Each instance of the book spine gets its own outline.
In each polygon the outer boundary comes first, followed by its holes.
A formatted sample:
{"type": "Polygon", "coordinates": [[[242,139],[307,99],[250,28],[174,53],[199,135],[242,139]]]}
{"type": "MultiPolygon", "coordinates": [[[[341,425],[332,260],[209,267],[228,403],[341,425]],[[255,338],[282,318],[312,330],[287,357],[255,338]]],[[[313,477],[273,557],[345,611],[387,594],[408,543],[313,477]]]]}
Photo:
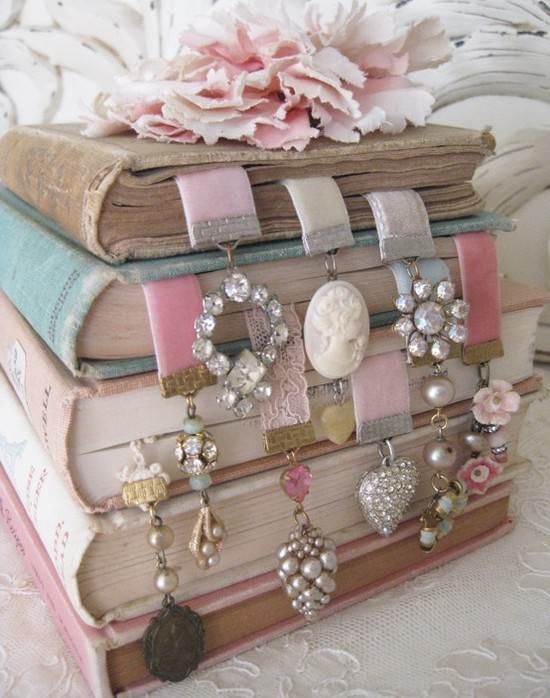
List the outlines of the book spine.
{"type": "Polygon", "coordinates": [[[102,635],[98,630],[84,625],[78,618],[72,608],[71,602],[60,583],[57,573],[42,544],[4,469],[0,465],[0,517],[18,552],[49,610],[53,618],[57,628],[93,692],[95,696],[111,696],[106,666],[106,644],[102,635]]]}
{"type": "Polygon", "coordinates": [[[77,583],[77,572],[84,554],[101,524],[95,517],[85,514],[80,508],[76,500],[72,498],[66,484],[55,470],[54,465],[31,428],[20,404],[3,373],[0,377],[0,459],[5,472],[39,536],[74,606],[82,618],[92,625],[97,623],[82,606],[77,583]]]}
{"type": "Polygon", "coordinates": [[[101,147],[101,143],[91,140],[85,150],[71,135],[29,127],[10,129],[0,140],[0,179],[11,191],[57,224],[68,234],[94,254],[110,262],[119,261],[105,251],[98,238],[98,222],[106,192],[117,179],[123,167],[123,160],[101,147]]]}
{"type": "Polygon", "coordinates": [[[93,302],[100,293],[117,275],[116,271],[96,258],[75,246],[57,231],[53,230],[41,216],[4,189],[0,193],[0,286],[13,303],[46,343],[73,372],[77,370],[76,344],[77,336],[93,302]]]}

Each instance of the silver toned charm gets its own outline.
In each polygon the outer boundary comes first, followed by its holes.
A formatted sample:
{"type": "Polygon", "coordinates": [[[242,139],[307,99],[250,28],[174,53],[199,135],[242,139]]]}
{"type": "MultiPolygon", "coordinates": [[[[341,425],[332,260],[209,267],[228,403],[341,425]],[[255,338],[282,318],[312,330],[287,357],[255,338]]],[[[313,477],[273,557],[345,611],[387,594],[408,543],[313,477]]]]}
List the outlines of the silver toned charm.
{"type": "Polygon", "coordinates": [[[330,538],[324,537],[321,529],[314,527],[305,513],[301,510],[300,515],[306,519],[303,524],[296,515],[297,525],[286,542],[277,549],[278,567],[278,574],[294,609],[304,616],[307,621],[315,620],[319,611],[329,603],[336,586],[334,576],[338,566],[335,542],[330,538]]]}
{"type": "Polygon", "coordinates": [[[430,354],[435,361],[444,361],[449,355],[452,344],[463,344],[466,338],[466,329],[464,324],[469,311],[469,305],[463,300],[455,298],[455,287],[451,281],[444,280],[435,284],[421,277],[417,263],[413,260],[405,262],[411,281],[411,291],[407,294],[400,294],[395,300],[395,306],[402,316],[393,324],[394,331],[406,339],[406,346],[409,362],[430,354]]]}
{"type": "Polygon", "coordinates": [[[194,357],[204,363],[211,374],[217,377],[224,377],[223,388],[217,397],[218,403],[234,413],[239,418],[245,418],[253,408],[255,401],[266,401],[272,394],[272,385],[263,379],[268,368],[276,361],[279,349],[287,343],[289,336],[289,330],[284,318],[283,307],[276,297],[270,293],[265,285],[252,285],[248,277],[234,266],[232,253],[233,248],[227,246],[228,262],[228,274],[223,280],[217,291],[206,295],[203,299],[203,311],[195,321],[196,338],[192,348],[194,357]],[[261,351],[242,350],[233,361],[226,353],[217,351],[211,338],[216,328],[217,318],[225,311],[226,302],[242,303],[248,302],[258,307],[265,313],[270,329],[269,336],[261,351]]]}
{"type": "Polygon", "coordinates": [[[396,457],[390,441],[386,439],[378,448],[382,461],[380,466],[364,474],[359,483],[357,492],[358,500],[364,516],[370,526],[383,536],[389,536],[395,531],[412,500],[419,480],[418,471],[413,460],[402,457],[396,457]]]}

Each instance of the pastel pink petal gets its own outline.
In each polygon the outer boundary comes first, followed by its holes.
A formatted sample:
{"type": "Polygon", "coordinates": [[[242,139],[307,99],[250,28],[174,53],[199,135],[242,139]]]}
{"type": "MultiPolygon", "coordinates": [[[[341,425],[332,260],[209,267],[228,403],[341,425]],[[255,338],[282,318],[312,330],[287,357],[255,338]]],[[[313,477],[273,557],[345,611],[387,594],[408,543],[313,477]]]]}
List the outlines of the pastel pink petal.
{"type": "Polygon", "coordinates": [[[415,71],[430,68],[434,68],[449,59],[451,52],[451,46],[443,25],[438,17],[427,17],[413,24],[408,33],[403,48],[403,53],[407,53],[409,65],[408,71],[415,71]]]}
{"type": "Polygon", "coordinates": [[[309,491],[312,480],[312,474],[310,468],[306,465],[302,464],[298,464],[284,472],[281,478],[281,486],[286,495],[291,499],[299,503],[303,502],[309,491]]]}
{"type": "Polygon", "coordinates": [[[309,116],[306,110],[294,110],[288,114],[284,122],[281,122],[281,127],[270,125],[259,125],[253,135],[247,139],[248,142],[263,149],[271,149],[282,148],[286,150],[293,149],[300,151],[304,149],[312,139],[317,137],[320,132],[316,129],[311,127],[309,121],[309,116]]]}
{"type": "Polygon", "coordinates": [[[486,387],[477,391],[473,398],[474,405],[482,402],[488,398],[491,398],[492,394],[492,390],[486,387]]]}
{"type": "Polygon", "coordinates": [[[500,379],[491,380],[489,388],[492,392],[506,393],[507,392],[513,391],[513,386],[508,382],[504,380],[500,379]]]}
{"type": "Polygon", "coordinates": [[[503,409],[510,413],[514,413],[519,409],[521,400],[520,396],[516,391],[512,391],[505,394],[502,398],[501,405],[503,409]]]}

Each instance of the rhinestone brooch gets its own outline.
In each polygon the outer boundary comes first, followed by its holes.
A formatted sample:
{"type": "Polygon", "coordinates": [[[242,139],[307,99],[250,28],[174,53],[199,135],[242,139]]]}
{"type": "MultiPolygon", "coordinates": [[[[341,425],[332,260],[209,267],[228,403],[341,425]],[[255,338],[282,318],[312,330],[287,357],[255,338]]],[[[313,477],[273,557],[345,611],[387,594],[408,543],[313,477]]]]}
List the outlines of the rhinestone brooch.
{"type": "Polygon", "coordinates": [[[443,280],[436,284],[420,277],[416,264],[414,272],[409,271],[412,280],[411,293],[401,294],[395,299],[395,306],[402,316],[393,324],[394,331],[406,339],[406,347],[409,358],[421,358],[429,354],[436,361],[443,361],[448,357],[453,343],[462,344],[466,338],[466,329],[464,324],[469,311],[469,305],[463,300],[455,298],[455,287],[451,281],[443,280]]]}
{"type": "Polygon", "coordinates": [[[196,337],[192,349],[194,357],[204,363],[212,375],[224,378],[223,387],[217,398],[218,403],[234,413],[239,418],[247,417],[254,405],[254,401],[264,401],[270,398],[272,391],[272,385],[264,379],[267,370],[276,360],[279,349],[287,343],[289,336],[288,326],[284,320],[283,307],[276,297],[270,293],[265,285],[252,285],[247,276],[235,268],[231,268],[217,291],[203,297],[203,310],[195,322],[196,337]],[[215,330],[218,317],[224,312],[227,302],[243,303],[248,302],[258,307],[264,312],[270,328],[268,340],[261,351],[255,352],[245,348],[233,360],[227,355],[217,350],[211,338],[215,330]]]}

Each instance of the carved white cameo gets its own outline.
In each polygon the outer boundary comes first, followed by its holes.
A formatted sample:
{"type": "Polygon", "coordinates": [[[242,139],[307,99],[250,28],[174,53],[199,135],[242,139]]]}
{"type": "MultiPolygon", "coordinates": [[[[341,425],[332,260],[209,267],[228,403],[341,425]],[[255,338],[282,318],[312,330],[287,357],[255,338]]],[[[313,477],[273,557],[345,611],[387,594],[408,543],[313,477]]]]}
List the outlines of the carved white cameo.
{"type": "Polygon", "coordinates": [[[307,355],[312,365],[318,373],[327,378],[334,379],[345,377],[358,368],[364,358],[368,342],[370,327],[368,310],[365,301],[356,287],[345,281],[335,280],[327,283],[317,290],[310,302],[305,318],[304,329],[304,342],[307,355]]]}

